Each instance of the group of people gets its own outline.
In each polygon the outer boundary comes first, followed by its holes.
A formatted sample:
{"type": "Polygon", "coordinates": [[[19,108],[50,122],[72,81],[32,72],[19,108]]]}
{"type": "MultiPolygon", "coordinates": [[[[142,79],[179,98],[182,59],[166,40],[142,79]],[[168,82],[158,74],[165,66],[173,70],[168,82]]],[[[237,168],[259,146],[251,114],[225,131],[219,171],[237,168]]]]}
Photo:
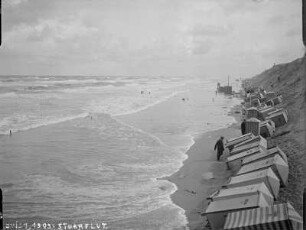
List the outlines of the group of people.
{"type": "MultiPolygon", "coordinates": [[[[217,150],[217,160],[219,161],[221,156],[222,156],[224,150],[224,146],[223,142],[224,138],[225,137],[221,136],[216,143],[214,147],[214,150],[217,150]]],[[[241,132],[243,136],[246,132],[246,121],[244,118],[241,124],[241,132]]]]}

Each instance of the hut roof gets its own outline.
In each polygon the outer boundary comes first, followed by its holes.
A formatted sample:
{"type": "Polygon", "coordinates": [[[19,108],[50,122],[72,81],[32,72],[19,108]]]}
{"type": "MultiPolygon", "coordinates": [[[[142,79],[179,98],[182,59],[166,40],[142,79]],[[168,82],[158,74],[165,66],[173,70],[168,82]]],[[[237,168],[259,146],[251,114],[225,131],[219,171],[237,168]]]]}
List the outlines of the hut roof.
{"type": "Polygon", "coordinates": [[[263,158],[274,157],[274,155],[278,153],[287,164],[288,162],[287,157],[283,151],[278,147],[275,147],[266,151],[262,151],[255,155],[250,156],[244,159],[243,158],[242,165],[248,164],[255,161],[259,160],[263,158]]]}
{"type": "Polygon", "coordinates": [[[273,197],[271,193],[266,186],[264,182],[260,182],[260,183],[244,186],[232,188],[221,189],[212,194],[209,198],[215,201],[216,200],[224,199],[228,197],[233,197],[237,196],[242,197],[242,196],[251,195],[257,193],[262,193],[266,196],[273,200],[273,197]]]}
{"type": "Polygon", "coordinates": [[[235,147],[234,148],[231,152],[231,156],[232,155],[239,153],[243,151],[247,151],[249,149],[258,147],[260,144],[260,142],[253,142],[255,143],[246,144],[241,146],[235,147]]]}
{"type": "Polygon", "coordinates": [[[242,166],[238,172],[237,175],[245,174],[246,173],[259,170],[265,168],[267,168],[273,166],[275,167],[275,173],[278,174],[279,179],[281,180],[283,184],[286,184],[287,183],[288,175],[289,172],[288,165],[279,155],[274,155],[276,156],[266,159],[265,159],[242,166]]]}
{"type": "Polygon", "coordinates": [[[239,183],[244,181],[248,181],[256,178],[266,177],[270,177],[274,180],[279,181],[279,179],[275,174],[271,168],[266,168],[268,169],[264,169],[248,173],[240,175],[235,176],[230,178],[228,183],[231,184],[239,183]]]}
{"type": "Polygon", "coordinates": [[[234,145],[241,142],[249,139],[255,136],[251,133],[247,133],[247,134],[237,137],[229,139],[228,139],[226,144],[224,145],[227,147],[233,145],[234,145]]]}
{"type": "Polygon", "coordinates": [[[242,209],[252,208],[256,208],[262,206],[266,206],[268,205],[265,199],[260,199],[260,194],[257,193],[252,195],[243,197],[230,198],[221,200],[212,201],[207,208],[204,214],[215,213],[227,211],[244,210],[242,209]]]}
{"type": "Polygon", "coordinates": [[[229,162],[234,161],[238,159],[247,157],[248,156],[252,155],[256,153],[259,153],[263,150],[257,146],[255,147],[250,149],[236,154],[232,155],[227,158],[227,162],[229,162]]]}
{"type": "Polygon", "coordinates": [[[257,229],[256,226],[261,229],[275,229],[298,230],[303,230],[303,222],[302,218],[293,208],[290,203],[284,203],[282,204],[277,204],[270,206],[265,207],[261,207],[253,209],[244,210],[236,212],[229,213],[227,217],[224,226],[224,230],[245,229],[257,229]]]}
{"type": "Polygon", "coordinates": [[[246,121],[248,122],[260,122],[260,120],[256,118],[251,118],[246,121]]]}

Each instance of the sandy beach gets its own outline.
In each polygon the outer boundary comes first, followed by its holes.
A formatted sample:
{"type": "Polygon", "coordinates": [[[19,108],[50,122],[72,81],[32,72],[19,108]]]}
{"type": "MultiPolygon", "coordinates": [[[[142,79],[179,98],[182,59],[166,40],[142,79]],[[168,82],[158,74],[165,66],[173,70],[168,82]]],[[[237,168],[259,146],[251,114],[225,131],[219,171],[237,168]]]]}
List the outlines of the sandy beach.
{"type": "MultiPolygon", "coordinates": [[[[306,184],[304,176],[306,171],[305,148],[305,77],[305,64],[306,58],[304,57],[287,64],[277,65],[270,69],[256,76],[251,79],[253,86],[261,86],[269,91],[273,91],[283,96],[283,107],[288,110],[289,115],[289,119],[288,123],[281,127],[277,128],[275,135],[267,140],[269,146],[277,145],[284,151],[288,158],[289,170],[288,186],[280,189],[278,202],[290,202],[296,210],[302,215],[303,209],[302,198],[303,190],[306,184]]],[[[178,189],[171,197],[173,202],[184,209],[189,222],[190,230],[205,229],[206,219],[199,214],[205,211],[207,204],[207,196],[216,190],[226,183],[227,178],[233,174],[227,169],[224,161],[228,155],[227,148],[223,155],[220,162],[216,162],[216,153],[213,149],[216,141],[222,134],[226,139],[241,135],[240,130],[240,117],[242,116],[234,111],[239,111],[239,107],[235,107],[231,113],[236,119],[237,123],[226,128],[211,132],[205,133],[199,138],[195,140],[195,144],[187,151],[188,159],[185,160],[182,168],[168,179],[177,185],[178,189]]]]}
{"type": "Polygon", "coordinates": [[[189,227],[191,230],[200,229],[205,229],[204,227],[206,223],[205,217],[201,216],[201,214],[207,206],[207,202],[206,198],[213,192],[226,182],[227,178],[231,175],[231,171],[226,168],[225,160],[228,155],[228,150],[226,149],[219,162],[216,160],[216,151],[214,151],[214,145],[220,136],[224,136],[225,140],[240,135],[240,130],[238,121],[240,121],[240,114],[234,112],[239,110],[239,106],[235,106],[230,113],[230,114],[234,116],[237,122],[226,128],[210,132],[204,133],[200,138],[196,139],[194,144],[187,153],[188,157],[183,163],[183,165],[179,171],[167,178],[171,182],[175,183],[178,189],[175,193],[171,195],[173,202],[184,209],[189,223],[189,227]]]}

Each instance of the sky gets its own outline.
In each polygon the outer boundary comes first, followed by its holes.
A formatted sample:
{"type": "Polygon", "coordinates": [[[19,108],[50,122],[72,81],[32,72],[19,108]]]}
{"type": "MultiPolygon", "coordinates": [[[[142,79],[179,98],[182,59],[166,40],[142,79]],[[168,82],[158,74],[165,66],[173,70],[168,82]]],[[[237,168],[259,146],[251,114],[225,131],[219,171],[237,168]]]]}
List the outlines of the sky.
{"type": "Polygon", "coordinates": [[[220,78],[230,76],[238,78],[244,78],[253,76],[271,67],[275,64],[290,62],[304,55],[304,47],[302,41],[302,0],[297,0],[2,0],[2,45],[0,49],[0,75],[87,75],[116,76],[120,75],[153,76],[193,76],[207,78],[220,78]]]}

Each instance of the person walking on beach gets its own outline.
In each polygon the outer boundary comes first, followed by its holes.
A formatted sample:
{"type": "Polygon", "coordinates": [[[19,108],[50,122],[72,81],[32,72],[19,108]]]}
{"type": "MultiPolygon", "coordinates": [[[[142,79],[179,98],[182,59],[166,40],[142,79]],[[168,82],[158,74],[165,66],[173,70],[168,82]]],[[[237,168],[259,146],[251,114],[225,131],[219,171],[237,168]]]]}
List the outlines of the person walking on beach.
{"type": "Polygon", "coordinates": [[[244,118],[243,121],[241,124],[241,131],[242,135],[244,135],[246,131],[246,121],[244,118]]]}
{"type": "Polygon", "coordinates": [[[224,137],[222,135],[220,138],[216,143],[214,147],[214,150],[218,149],[217,150],[217,160],[219,161],[222,154],[223,154],[224,148],[223,141],[224,137]]]}

